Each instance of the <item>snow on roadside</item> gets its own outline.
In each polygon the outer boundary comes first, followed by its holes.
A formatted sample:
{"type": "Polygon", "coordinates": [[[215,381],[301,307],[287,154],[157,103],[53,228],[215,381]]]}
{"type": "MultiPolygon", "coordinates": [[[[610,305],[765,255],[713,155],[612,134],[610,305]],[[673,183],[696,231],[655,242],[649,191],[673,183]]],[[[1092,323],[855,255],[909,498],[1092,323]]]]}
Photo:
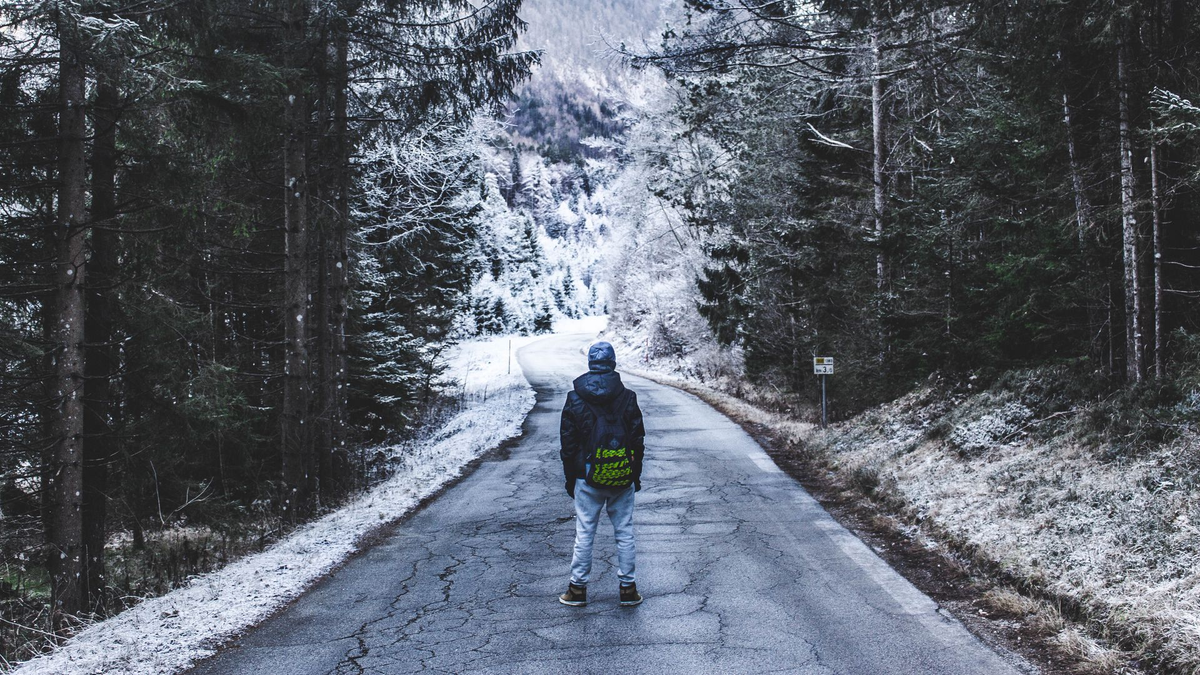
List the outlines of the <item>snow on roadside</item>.
{"type": "Polygon", "coordinates": [[[607,328],[609,319],[608,315],[597,315],[595,316],[589,316],[573,319],[560,319],[554,323],[554,332],[558,334],[589,333],[594,334],[599,334],[607,328]]]}
{"type": "MultiPolygon", "coordinates": [[[[249,555],[165,595],[147,600],[116,616],[85,629],[58,650],[25,663],[15,671],[24,675],[53,674],[157,675],[178,672],[215,652],[217,647],[288,603],[354,552],[362,539],[382,525],[397,520],[460,474],[466,465],[483,453],[520,434],[524,418],[534,405],[534,392],[525,379],[515,357],[515,349],[543,336],[527,336],[467,342],[454,347],[447,359],[447,375],[459,380],[463,409],[427,441],[409,444],[395,475],[346,506],[300,528],[259,554],[249,555]]],[[[562,332],[586,332],[599,323],[594,319],[561,323],[562,332]]]]}

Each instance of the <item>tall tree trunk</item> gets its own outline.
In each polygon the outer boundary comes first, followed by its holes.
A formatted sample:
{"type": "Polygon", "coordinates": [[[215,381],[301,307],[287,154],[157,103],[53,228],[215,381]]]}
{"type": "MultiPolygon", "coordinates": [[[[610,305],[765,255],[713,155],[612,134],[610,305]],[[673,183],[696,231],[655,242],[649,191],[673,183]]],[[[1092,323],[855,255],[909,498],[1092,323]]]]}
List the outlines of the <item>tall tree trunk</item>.
{"type": "Polygon", "coordinates": [[[309,146],[315,151],[315,160],[308,165],[318,208],[310,219],[312,229],[318,240],[309,246],[315,249],[315,257],[310,260],[315,270],[315,295],[311,310],[313,318],[312,328],[314,345],[311,371],[312,383],[312,459],[314,470],[309,484],[313,497],[321,504],[328,503],[332,497],[329,483],[331,470],[329,461],[332,445],[331,405],[332,401],[331,362],[331,332],[329,324],[329,252],[333,218],[330,207],[335,189],[331,186],[336,161],[332,159],[332,130],[330,69],[335,52],[329,32],[331,25],[321,32],[322,42],[314,48],[316,72],[317,122],[316,143],[309,146]]]}
{"type": "Polygon", "coordinates": [[[1084,251],[1086,247],[1086,238],[1091,226],[1091,206],[1085,191],[1083,178],[1078,157],[1071,112],[1071,107],[1068,93],[1064,87],[1062,96],[1063,114],[1071,175],[1076,217],[1078,243],[1080,251],[1084,251]]]}
{"type": "Polygon", "coordinates": [[[329,307],[331,314],[328,319],[331,331],[331,408],[329,413],[331,425],[331,478],[339,493],[349,488],[350,462],[345,446],[346,432],[345,412],[347,373],[346,329],[348,313],[348,282],[349,260],[348,252],[350,173],[348,123],[347,113],[349,80],[348,63],[348,38],[346,26],[342,26],[336,37],[333,120],[337,193],[335,197],[336,214],[331,240],[330,258],[332,265],[330,270],[329,307]]]}
{"type": "Polygon", "coordinates": [[[955,233],[949,223],[945,209],[939,209],[939,215],[942,225],[942,230],[945,234],[947,242],[946,261],[944,276],[946,282],[944,316],[944,337],[950,340],[952,333],[954,311],[955,267],[955,233]]]}
{"type": "MultiPolygon", "coordinates": [[[[1076,140],[1070,99],[1067,87],[1064,82],[1062,96],[1062,107],[1076,219],[1078,248],[1083,261],[1084,274],[1090,279],[1093,274],[1087,248],[1087,238],[1092,226],[1092,209],[1086,191],[1076,140]]],[[[1086,298],[1088,334],[1092,353],[1099,360],[1103,360],[1102,348],[1100,334],[1103,330],[1099,315],[1100,305],[1107,303],[1096,298],[1094,292],[1086,298]]],[[[1067,73],[1066,61],[1060,53],[1059,60],[1063,67],[1064,78],[1067,73]]]]}
{"type": "MultiPolygon", "coordinates": [[[[40,491],[40,520],[43,524],[47,557],[51,552],[50,542],[52,537],[51,522],[55,507],[50,489],[59,445],[55,442],[58,426],[60,396],[58,395],[59,383],[57,379],[58,351],[56,347],[58,336],[59,291],[56,272],[52,277],[52,282],[40,298],[41,340],[44,346],[40,373],[43,379],[43,397],[38,408],[40,433],[39,446],[39,482],[46,488],[40,491]]],[[[60,226],[57,215],[48,216],[55,213],[58,194],[47,193],[45,211],[50,220],[43,234],[46,258],[58,256],[60,226]]],[[[46,171],[45,179],[48,183],[56,179],[57,166],[46,171]]]]}
{"type": "Polygon", "coordinates": [[[92,611],[101,611],[105,603],[104,554],[109,464],[114,453],[114,440],[111,427],[115,410],[112,387],[117,362],[113,339],[113,307],[108,300],[115,282],[118,244],[116,234],[107,228],[116,214],[115,178],[117,157],[115,141],[118,101],[118,91],[110,75],[102,72],[98,77],[92,169],[91,235],[85,331],[87,341],[86,360],[83,485],[84,594],[92,611]]]}
{"type": "Polygon", "coordinates": [[[1106,313],[1107,319],[1106,323],[1108,327],[1107,372],[1111,376],[1116,374],[1116,342],[1115,313],[1114,308],[1120,303],[1112,278],[1113,274],[1106,283],[1106,313]]]}
{"type": "Polygon", "coordinates": [[[1120,191],[1121,195],[1126,327],[1126,374],[1129,381],[1140,382],[1143,374],[1143,345],[1140,330],[1142,322],[1139,264],[1139,233],[1136,214],[1131,119],[1129,100],[1128,54],[1128,29],[1127,28],[1118,47],[1117,68],[1119,110],[1120,191]]]}
{"type": "Polygon", "coordinates": [[[285,14],[287,45],[293,56],[289,61],[291,68],[285,102],[285,133],[283,158],[284,198],[285,259],[283,307],[284,311],[285,369],[282,419],[282,477],[288,493],[288,512],[293,519],[308,507],[308,482],[311,436],[305,424],[309,406],[310,370],[307,333],[309,296],[308,273],[307,150],[308,98],[300,71],[302,60],[297,54],[303,50],[307,6],[305,0],[292,0],[285,14]]]}
{"type": "Polygon", "coordinates": [[[317,320],[317,367],[314,372],[318,384],[315,393],[318,401],[315,419],[315,454],[320,498],[324,504],[335,500],[340,492],[334,473],[334,458],[336,450],[336,429],[341,392],[337,375],[336,285],[337,239],[342,215],[338,205],[338,187],[345,168],[342,164],[340,151],[338,101],[345,96],[341,89],[345,84],[340,47],[344,24],[337,19],[329,26],[329,36],[322,47],[320,82],[321,99],[318,117],[322,124],[321,145],[322,168],[319,189],[321,196],[320,241],[317,257],[318,302],[314,309],[317,320]]]}
{"type": "Polygon", "coordinates": [[[59,41],[60,142],[55,277],[56,292],[54,337],[56,355],[53,373],[52,443],[47,474],[47,564],[50,577],[52,622],[56,630],[64,629],[67,615],[77,614],[82,606],[82,467],[84,420],[83,396],[85,299],[82,287],[86,273],[85,238],[85,140],[86,136],[84,68],[78,30],[60,11],[58,22],[59,41]]]}
{"type": "Polygon", "coordinates": [[[873,147],[873,195],[874,233],[877,244],[880,248],[876,258],[876,284],[878,289],[883,289],[885,282],[885,255],[883,249],[885,198],[886,127],[883,102],[884,90],[880,36],[877,18],[873,18],[874,23],[870,36],[871,58],[871,92],[873,147]]]}
{"type": "Polygon", "coordinates": [[[1162,324],[1163,308],[1163,289],[1162,266],[1163,261],[1161,237],[1161,213],[1162,209],[1159,170],[1159,155],[1156,130],[1151,126],[1150,156],[1152,205],[1154,292],[1154,367],[1155,377],[1162,379],[1165,374],[1163,347],[1163,328],[1162,324]]]}
{"type": "MultiPolygon", "coordinates": [[[[317,286],[316,301],[313,310],[316,320],[316,359],[314,395],[316,402],[314,420],[314,453],[318,479],[316,496],[322,504],[331,503],[335,496],[332,481],[333,425],[333,408],[338,392],[334,391],[333,376],[333,331],[330,323],[331,309],[330,305],[332,229],[331,219],[326,216],[321,218],[320,237],[317,254],[317,286]]],[[[323,189],[321,202],[323,211],[329,202],[329,192],[323,189]]],[[[322,157],[329,157],[329,153],[323,153],[322,157]]]]}

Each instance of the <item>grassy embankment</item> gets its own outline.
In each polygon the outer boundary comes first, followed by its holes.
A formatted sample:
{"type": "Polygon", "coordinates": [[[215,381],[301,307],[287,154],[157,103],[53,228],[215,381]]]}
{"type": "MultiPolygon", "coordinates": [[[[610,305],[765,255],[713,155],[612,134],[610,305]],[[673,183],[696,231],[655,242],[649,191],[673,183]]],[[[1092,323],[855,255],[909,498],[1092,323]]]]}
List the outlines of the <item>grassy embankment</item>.
{"type": "Polygon", "coordinates": [[[1136,665],[1153,672],[1200,673],[1200,376],[1195,369],[1167,382],[1152,382],[1134,389],[1114,390],[1100,380],[1065,367],[1007,372],[986,382],[984,376],[933,377],[907,395],[821,430],[813,425],[814,411],[734,380],[677,379],[651,374],[696,393],[749,427],[768,430],[772,439],[812,470],[826,472],[838,490],[876,511],[900,533],[941,549],[980,582],[978,605],[1019,624],[1023,635],[1031,635],[1077,670],[1115,674],[1136,665]]]}

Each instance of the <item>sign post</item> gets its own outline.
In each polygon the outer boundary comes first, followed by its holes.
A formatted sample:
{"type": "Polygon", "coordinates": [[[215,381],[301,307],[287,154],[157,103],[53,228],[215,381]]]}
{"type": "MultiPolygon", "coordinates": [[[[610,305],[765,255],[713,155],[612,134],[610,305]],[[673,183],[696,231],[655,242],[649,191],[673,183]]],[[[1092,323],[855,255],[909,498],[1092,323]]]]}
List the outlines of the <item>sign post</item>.
{"type": "Polygon", "coordinates": [[[821,376],[821,427],[826,429],[827,423],[826,377],[834,372],[834,357],[814,357],[813,362],[814,374],[821,376]]]}

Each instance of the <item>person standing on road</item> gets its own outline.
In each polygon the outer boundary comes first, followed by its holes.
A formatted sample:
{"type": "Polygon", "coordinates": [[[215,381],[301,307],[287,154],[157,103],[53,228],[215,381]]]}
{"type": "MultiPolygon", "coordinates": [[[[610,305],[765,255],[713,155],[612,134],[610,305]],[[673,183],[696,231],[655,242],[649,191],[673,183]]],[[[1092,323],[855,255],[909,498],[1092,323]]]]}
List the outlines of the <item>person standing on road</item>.
{"type": "Polygon", "coordinates": [[[644,424],[635,393],[624,386],[616,367],[615,351],[608,342],[596,342],[588,351],[588,372],[574,380],[573,390],[568,393],[561,420],[561,455],[568,494],[574,499],[576,515],[576,533],[568,590],[558,597],[561,603],[571,606],[587,605],[587,586],[592,564],[593,544],[602,509],[606,510],[613,526],[617,545],[620,606],[634,606],[642,602],[635,580],[635,544],[633,524],[634,494],[639,491],[644,452],[644,424]]]}

